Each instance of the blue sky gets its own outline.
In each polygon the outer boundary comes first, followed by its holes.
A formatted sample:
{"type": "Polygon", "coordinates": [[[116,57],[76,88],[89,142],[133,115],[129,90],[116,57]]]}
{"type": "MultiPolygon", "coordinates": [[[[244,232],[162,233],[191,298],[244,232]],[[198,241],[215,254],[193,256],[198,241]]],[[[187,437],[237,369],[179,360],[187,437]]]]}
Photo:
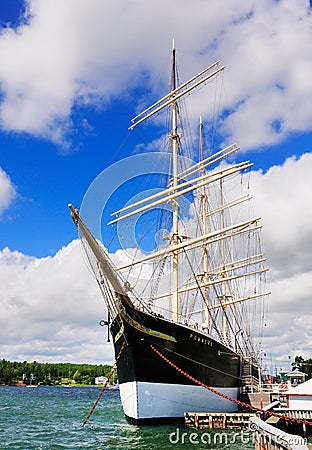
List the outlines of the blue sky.
{"type": "Polygon", "coordinates": [[[21,20],[21,16],[25,10],[25,6],[23,1],[21,0],[12,0],[9,2],[1,2],[0,7],[0,15],[1,25],[4,26],[8,24],[15,27],[19,25],[21,20]]]}
{"type": "MultiPolygon", "coordinates": [[[[18,132],[13,129],[2,130],[0,135],[1,157],[1,167],[10,177],[17,190],[17,198],[8,211],[4,214],[0,223],[0,248],[7,246],[11,249],[39,257],[53,255],[61,246],[69,243],[75,237],[75,231],[68,219],[67,202],[72,201],[79,205],[87,188],[95,177],[106,167],[117,160],[131,154],[134,150],[130,147],[123,148],[122,143],[129,138],[128,127],[137,107],[135,101],[136,91],[135,87],[129,91],[131,98],[124,99],[113,97],[107,104],[84,107],[73,107],[70,116],[74,122],[74,128],[67,137],[70,142],[69,149],[26,132],[18,132]],[[90,128],[85,130],[81,123],[86,119],[90,128]]],[[[287,157],[294,155],[298,156],[311,150],[311,133],[308,129],[306,133],[291,132],[286,138],[274,146],[264,145],[249,150],[248,156],[254,163],[256,169],[266,170],[274,164],[282,164],[287,157]]],[[[2,25],[16,29],[24,21],[25,3],[20,0],[13,0],[9,2],[2,2],[0,8],[0,18],[2,25]]],[[[167,58],[170,49],[169,45],[163,51],[163,61],[167,58]]]]}
{"type": "MultiPolygon", "coordinates": [[[[71,271],[64,255],[75,251],[75,265],[80,255],[75,246],[76,232],[69,215],[67,203],[80,205],[86,191],[97,175],[111,164],[136,152],[135,143],[148,139],[144,131],[128,132],[130,121],[142,104],[166,93],[170,60],[171,38],[175,37],[182,82],[218,58],[226,65],[221,111],[231,112],[220,126],[220,139],[238,141],[244,152],[244,157],[253,160],[258,186],[271,186],[272,204],[280,206],[290,227],[284,237],[275,230],[281,217],[274,222],[268,218],[274,216],[268,204],[258,200],[272,236],[277,236],[270,256],[274,267],[273,284],[289,292],[286,276],[301,277],[311,269],[310,214],[308,204],[310,157],[312,153],[312,88],[311,84],[312,58],[310,47],[312,35],[312,11],[308,0],[253,1],[219,0],[208,2],[173,1],[169,6],[165,1],[144,2],[140,0],[127,7],[120,1],[81,0],[64,2],[57,0],[11,0],[0,2],[0,166],[4,174],[0,181],[0,250],[9,247],[3,261],[11,261],[15,268],[12,273],[5,264],[3,271],[8,282],[3,294],[3,304],[12,307],[21,302],[33,311],[32,294],[45,301],[44,294],[34,293],[25,280],[13,295],[8,286],[19,271],[19,264],[51,264],[64,258],[66,270],[71,271]],[[304,257],[283,269],[286,239],[290,248],[296,248],[304,257]],[[292,190],[284,196],[276,197],[282,188],[272,188],[273,175],[282,183],[286,193],[293,181],[292,190]],[[286,201],[296,191],[295,208],[286,201]],[[296,242],[300,233],[306,237],[304,242],[296,242]],[[27,299],[22,296],[29,287],[27,299]],[[2,181],[8,190],[1,190],[2,181]],[[176,14],[173,24],[169,18],[176,14]],[[285,160],[294,157],[286,166],[285,160]]],[[[40,358],[39,350],[45,337],[38,332],[36,336],[28,335],[28,346],[18,349],[18,343],[3,342],[4,358],[40,358]]],[[[85,354],[77,348],[72,356],[67,347],[56,352],[57,343],[49,341],[50,354],[47,350],[40,359],[48,359],[53,352],[58,358],[84,360],[85,354]]],[[[285,336],[277,354],[282,357],[292,351],[306,351],[308,344],[289,347],[290,334],[285,336]]],[[[285,312],[285,322],[295,333],[294,304],[290,299],[285,312]]],[[[297,293],[297,301],[308,305],[309,282],[302,281],[306,294],[297,293]]],[[[61,309],[55,311],[60,333],[68,326],[61,309]]],[[[312,329],[298,316],[299,324],[310,339],[312,329]]],[[[99,348],[86,346],[94,361],[98,359],[99,348]]],[[[75,304],[80,304],[81,298],[92,294],[76,291],[75,304]]],[[[273,349],[277,345],[273,337],[267,336],[268,346],[273,349]]],[[[101,313],[101,306],[95,306],[94,322],[101,313]]],[[[196,100],[200,110],[204,110],[203,99],[196,100]]],[[[111,349],[105,347],[107,360],[111,357],[111,349]]],[[[92,346],[93,336],[84,339],[92,346]]],[[[90,293],[92,282],[85,281],[90,293]]],[[[258,199],[266,198],[262,191],[258,199]]]]}

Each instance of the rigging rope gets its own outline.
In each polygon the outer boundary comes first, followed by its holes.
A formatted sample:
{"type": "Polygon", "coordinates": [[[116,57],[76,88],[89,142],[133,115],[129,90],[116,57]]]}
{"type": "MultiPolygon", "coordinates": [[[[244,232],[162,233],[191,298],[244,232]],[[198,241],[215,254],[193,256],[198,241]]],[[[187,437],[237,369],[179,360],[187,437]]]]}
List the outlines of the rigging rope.
{"type": "Polygon", "coordinates": [[[83,428],[86,423],[87,423],[95,408],[99,402],[99,401],[107,386],[115,370],[119,359],[125,346],[125,341],[123,341],[123,343],[117,356],[113,366],[109,375],[97,398],[89,412],[84,421],[82,425],[83,428]]]}
{"type": "MultiPolygon", "coordinates": [[[[218,328],[214,318],[210,310],[204,295],[201,288],[197,277],[195,272],[194,271],[191,263],[187,253],[183,247],[183,251],[185,255],[191,270],[193,274],[193,276],[198,287],[198,291],[199,291],[202,297],[204,303],[207,308],[208,312],[208,313],[213,324],[213,326],[221,342],[225,343],[223,335],[220,332],[218,328]]],[[[182,242],[181,238],[179,237],[180,242],[182,242]]]]}

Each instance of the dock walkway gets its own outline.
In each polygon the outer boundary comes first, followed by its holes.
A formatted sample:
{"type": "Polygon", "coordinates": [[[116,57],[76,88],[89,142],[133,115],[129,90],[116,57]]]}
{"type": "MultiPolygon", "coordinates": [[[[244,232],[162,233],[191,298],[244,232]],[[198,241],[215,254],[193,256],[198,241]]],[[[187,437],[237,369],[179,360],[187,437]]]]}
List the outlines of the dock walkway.
{"type": "Polygon", "coordinates": [[[185,425],[188,426],[195,427],[196,429],[203,428],[215,429],[238,428],[248,427],[250,417],[256,416],[256,413],[216,413],[184,412],[185,421],[185,425]]]}

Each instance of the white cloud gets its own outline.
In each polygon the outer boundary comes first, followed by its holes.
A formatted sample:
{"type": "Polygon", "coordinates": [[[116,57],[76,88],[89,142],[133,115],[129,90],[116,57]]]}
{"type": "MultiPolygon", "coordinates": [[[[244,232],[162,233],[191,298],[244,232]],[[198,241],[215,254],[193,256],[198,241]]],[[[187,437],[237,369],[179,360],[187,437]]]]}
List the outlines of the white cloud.
{"type": "MultiPolygon", "coordinates": [[[[106,330],[98,326],[99,319],[106,318],[106,311],[96,283],[86,268],[78,241],[73,241],[52,257],[36,258],[5,249],[0,252],[0,301],[2,313],[0,317],[0,353],[9,359],[22,359],[45,361],[88,361],[92,362],[113,361],[112,344],[106,344],[106,330]]],[[[312,155],[306,154],[299,159],[290,158],[281,166],[272,167],[267,173],[251,172],[255,211],[263,217],[263,249],[268,259],[269,274],[268,287],[272,292],[268,305],[267,325],[264,331],[264,351],[276,358],[281,357],[288,361],[288,355],[294,356],[301,354],[305,357],[311,357],[311,344],[312,330],[311,325],[312,259],[312,211],[309,207],[307,198],[312,189],[312,155]]],[[[114,262],[126,260],[120,250],[113,256],[114,262]]]]}
{"type": "MultiPolygon", "coordinates": [[[[309,78],[311,70],[310,45],[312,30],[312,16],[309,12],[309,0],[280,0],[247,1],[231,0],[222,2],[218,0],[189,2],[175,0],[168,3],[164,0],[146,2],[138,0],[126,5],[123,1],[83,0],[28,0],[31,19],[17,30],[3,29],[0,38],[0,83],[3,94],[0,115],[2,129],[24,132],[49,139],[64,147],[71,145],[67,139],[76,126],[73,117],[74,108],[87,104],[104,107],[111,97],[121,94],[127,97],[131,88],[138,85],[143,77],[152,89],[159,87],[159,80],[168,84],[167,72],[159,75],[174,35],[180,54],[183,73],[186,78],[210,63],[214,57],[219,58],[227,65],[224,100],[222,106],[235,111],[231,116],[241,143],[247,147],[277,142],[294,130],[303,131],[311,129],[311,84],[309,78]]],[[[222,129],[227,133],[232,129],[227,119],[222,129]]]]}
{"type": "MultiPolygon", "coordinates": [[[[1,90],[0,123],[2,129],[28,133],[49,139],[63,147],[70,145],[70,135],[76,126],[73,111],[83,105],[104,107],[112,97],[122,94],[125,98],[143,77],[153,90],[168,82],[167,71],[159,75],[174,35],[177,45],[184,80],[219,57],[226,65],[222,106],[232,112],[221,128],[226,133],[232,133],[232,122],[242,148],[276,143],[294,131],[311,130],[312,88],[310,77],[312,70],[310,43],[312,36],[312,16],[308,0],[261,0],[239,0],[151,1],[136,0],[128,4],[120,0],[112,2],[100,0],[29,0],[29,10],[33,18],[17,30],[3,29],[0,35],[0,86],[1,90]]],[[[105,331],[96,325],[105,313],[96,285],[87,272],[75,241],[50,258],[33,258],[5,249],[0,254],[1,307],[0,328],[1,353],[12,359],[103,361],[112,358],[112,348],[105,344],[105,331]]],[[[312,330],[309,321],[311,305],[312,210],[309,206],[309,194],[312,190],[312,156],[307,154],[298,159],[288,159],[283,166],[272,167],[266,174],[252,173],[257,215],[262,214],[264,250],[269,259],[271,296],[265,344],[275,355],[301,351],[310,356],[312,330]]],[[[16,196],[15,188],[5,172],[0,169],[0,215],[16,196]]],[[[203,104],[208,99],[201,93],[193,99],[203,104]]],[[[91,126],[84,120],[85,129],[91,126]]]]}
{"type": "Polygon", "coordinates": [[[255,209],[262,215],[264,228],[263,233],[267,249],[271,253],[270,262],[274,269],[274,278],[279,278],[282,271],[285,278],[298,273],[303,273],[310,270],[312,250],[312,210],[309,206],[308,196],[312,189],[312,180],[311,176],[312,166],[312,154],[303,154],[298,161],[294,158],[288,158],[282,166],[272,166],[266,174],[259,172],[253,173],[252,185],[255,196],[255,209]]]}
{"type": "Polygon", "coordinates": [[[229,121],[234,117],[234,123],[238,130],[240,144],[244,147],[260,146],[264,144],[274,144],[280,141],[293,131],[305,131],[311,128],[312,111],[311,107],[312,89],[309,77],[312,67],[308,41],[311,37],[312,31],[312,18],[308,1],[300,1],[295,4],[290,0],[255,2],[252,16],[243,23],[228,28],[220,44],[220,49],[228,67],[227,90],[229,96],[228,105],[231,109],[236,103],[237,109],[224,124],[225,129],[230,126],[229,121]]]}
{"type": "Polygon", "coordinates": [[[62,248],[54,257],[40,258],[31,257],[5,248],[0,253],[0,282],[1,286],[0,299],[2,313],[0,319],[0,352],[6,359],[17,360],[92,362],[113,362],[113,353],[111,345],[106,343],[106,331],[98,325],[99,321],[106,316],[106,309],[103,303],[95,281],[87,270],[82,258],[79,241],[74,241],[67,246],[62,248]]]}
{"type": "Polygon", "coordinates": [[[16,196],[16,191],[15,187],[6,172],[0,167],[0,215],[7,209],[16,196]]]}
{"type": "Polygon", "coordinates": [[[264,347],[266,351],[276,355],[289,355],[293,357],[300,354],[305,357],[311,357],[311,346],[312,274],[312,210],[309,206],[309,194],[312,190],[312,154],[303,154],[299,160],[288,158],[282,166],[274,166],[266,173],[252,172],[252,187],[254,198],[255,210],[262,216],[263,230],[262,234],[264,251],[268,257],[269,277],[269,287],[272,292],[268,305],[267,327],[265,331],[264,347]]]}

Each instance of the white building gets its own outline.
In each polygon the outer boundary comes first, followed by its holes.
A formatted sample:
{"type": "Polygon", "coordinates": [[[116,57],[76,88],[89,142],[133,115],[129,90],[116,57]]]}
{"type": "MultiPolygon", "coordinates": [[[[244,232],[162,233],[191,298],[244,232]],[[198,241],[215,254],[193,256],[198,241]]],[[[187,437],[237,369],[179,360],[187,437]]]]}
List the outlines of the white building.
{"type": "Polygon", "coordinates": [[[297,385],[304,382],[307,375],[307,374],[304,373],[296,369],[286,374],[288,380],[291,384],[292,385],[297,385]]]}
{"type": "Polygon", "coordinates": [[[295,410],[308,410],[312,411],[312,379],[307,381],[300,384],[295,387],[291,388],[285,392],[287,408],[295,410]]]}
{"type": "Polygon", "coordinates": [[[98,385],[102,385],[107,381],[107,377],[103,376],[98,376],[100,377],[96,377],[95,380],[95,384],[98,385]]]}

